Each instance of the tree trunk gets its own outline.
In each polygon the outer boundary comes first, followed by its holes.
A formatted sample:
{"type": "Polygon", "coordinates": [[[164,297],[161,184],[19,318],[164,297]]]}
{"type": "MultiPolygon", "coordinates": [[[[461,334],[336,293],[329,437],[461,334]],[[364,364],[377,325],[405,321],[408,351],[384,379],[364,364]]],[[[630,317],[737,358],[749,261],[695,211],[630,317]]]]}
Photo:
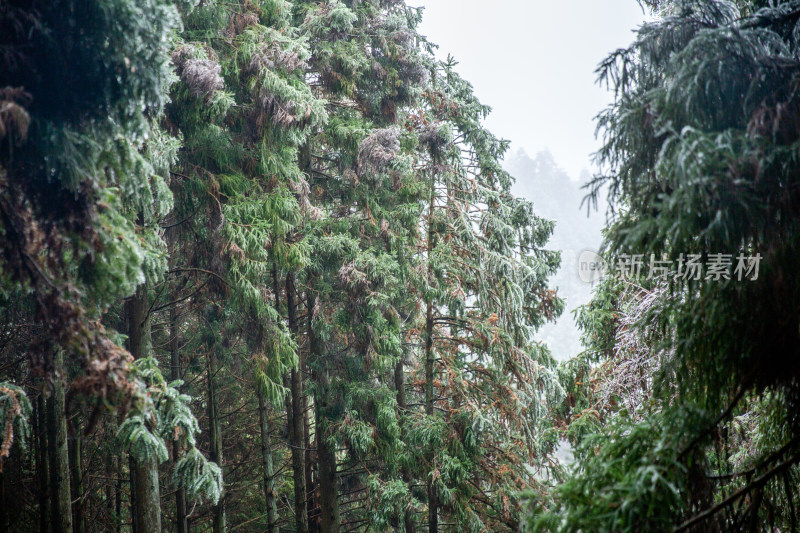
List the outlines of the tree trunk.
{"type": "Polygon", "coordinates": [[[160,533],[161,529],[160,518],[160,505],[158,471],[156,461],[152,460],[140,461],[133,459],[134,470],[133,479],[135,480],[133,497],[135,517],[136,533],[160,533]]]}
{"type": "Polygon", "coordinates": [[[45,416],[45,401],[44,394],[42,393],[37,396],[34,413],[36,426],[36,470],[38,489],[37,493],[39,510],[39,529],[40,533],[48,533],[49,500],[48,497],[48,481],[47,436],[45,416]]]}
{"type": "Polygon", "coordinates": [[[277,502],[275,496],[274,463],[271,448],[271,440],[269,422],[269,414],[261,387],[257,385],[257,392],[259,404],[259,412],[261,443],[263,478],[265,501],[268,522],[267,533],[279,533],[279,529],[277,525],[278,518],[277,513],[277,502]]]}
{"type": "Polygon", "coordinates": [[[396,364],[394,370],[394,382],[396,393],[396,398],[400,416],[404,414],[407,407],[407,404],[405,386],[404,363],[402,357],[396,364]]]}
{"type": "Polygon", "coordinates": [[[0,502],[3,502],[0,506],[0,533],[9,533],[10,527],[10,518],[8,512],[10,505],[8,505],[8,497],[6,491],[6,474],[0,471],[0,502]]]}
{"type": "MultiPolygon", "coordinates": [[[[435,355],[433,349],[433,306],[430,296],[426,296],[425,348],[425,409],[428,416],[434,416],[434,401],[435,355]]],[[[428,264],[427,268],[428,282],[432,283],[433,272],[431,262],[431,256],[433,248],[434,233],[433,224],[433,214],[435,206],[435,180],[431,180],[427,243],[427,258],[428,264]]],[[[432,476],[427,480],[427,489],[429,510],[428,517],[428,533],[438,533],[438,500],[432,476]]],[[[431,468],[435,469],[435,453],[431,451],[429,459],[431,468]]]]}
{"type": "MultiPolygon", "coordinates": [[[[306,490],[306,509],[309,520],[309,531],[313,533],[318,532],[319,516],[317,512],[316,492],[314,484],[313,469],[316,459],[312,444],[311,423],[311,413],[309,407],[309,395],[302,395],[302,404],[303,439],[305,451],[305,462],[304,467],[306,490]]],[[[298,168],[311,180],[313,167],[311,147],[310,143],[305,143],[300,149],[298,155],[298,168]]],[[[301,376],[309,376],[306,359],[301,356],[301,362],[300,366],[301,376]]]]}
{"type": "MultiPolygon", "coordinates": [[[[395,366],[394,373],[394,383],[397,397],[398,411],[398,417],[401,418],[401,431],[403,426],[402,419],[407,409],[407,405],[405,385],[404,362],[402,356],[395,366]]],[[[415,533],[415,524],[413,518],[413,514],[410,509],[405,509],[403,514],[404,530],[405,533],[415,533]]],[[[403,480],[409,488],[409,493],[411,490],[411,476],[407,468],[403,467],[401,472],[403,480]]]]}
{"type": "MultiPolygon", "coordinates": [[[[426,377],[425,386],[425,402],[426,414],[433,417],[434,411],[434,380],[435,356],[432,347],[433,317],[432,305],[429,301],[427,306],[426,319],[425,362],[425,373],[426,377]]],[[[429,503],[428,531],[431,533],[438,533],[438,500],[432,477],[427,482],[428,503],[429,503]]],[[[435,468],[435,453],[431,452],[430,459],[431,468],[435,468]]]]}
{"type": "MultiPolygon", "coordinates": [[[[215,386],[216,362],[216,356],[213,351],[209,356],[208,367],[208,404],[210,451],[210,459],[222,468],[223,462],[223,452],[221,430],[215,386]]],[[[214,509],[213,514],[213,533],[224,533],[226,529],[225,496],[224,491],[214,509]]]]}
{"type": "Polygon", "coordinates": [[[319,519],[319,533],[339,533],[341,526],[341,517],[338,496],[336,449],[328,444],[330,422],[327,414],[329,402],[335,401],[331,396],[327,367],[324,363],[320,349],[319,341],[313,329],[314,308],[317,296],[311,291],[307,291],[307,324],[309,344],[309,356],[316,364],[318,371],[314,372],[314,377],[319,387],[314,403],[316,418],[316,443],[318,467],[319,503],[320,514],[319,519]]]}
{"type": "MultiPolygon", "coordinates": [[[[133,529],[134,533],[161,533],[160,497],[159,492],[158,465],[156,459],[139,460],[131,456],[131,488],[133,529]]],[[[128,302],[128,310],[129,350],[135,359],[147,357],[151,354],[151,346],[149,304],[147,290],[144,285],[140,285],[135,293],[128,302]]]]}
{"type": "Polygon", "coordinates": [[[322,414],[318,419],[317,429],[318,433],[317,443],[319,470],[318,476],[319,480],[320,533],[339,533],[341,525],[341,518],[338,498],[337,475],[337,464],[335,450],[327,441],[329,424],[325,420],[322,414]]]}
{"type": "MultiPolygon", "coordinates": [[[[181,374],[178,335],[178,318],[177,307],[173,305],[170,310],[169,344],[170,354],[170,379],[173,381],[181,379],[181,374]]],[[[184,487],[178,487],[175,493],[176,511],[176,529],[177,533],[188,533],[188,528],[186,506],[186,495],[184,487]]],[[[177,462],[181,453],[179,441],[175,439],[172,444],[173,452],[173,464],[177,462]]],[[[173,301],[177,300],[177,294],[172,293],[171,300],[173,301]]]]}
{"type": "Polygon", "coordinates": [[[122,484],[123,474],[121,457],[117,457],[113,460],[115,473],[114,494],[114,533],[121,533],[122,501],[122,484]]]}
{"type": "Polygon", "coordinates": [[[69,460],[71,479],[73,526],[73,533],[83,533],[85,530],[83,506],[83,491],[82,480],[83,476],[81,460],[82,454],[82,447],[80,426],[77,416],[71,419],[69,439],[69,460]]]}
{"type": "MultiPolygon", "coordinates": [[[[113,524],[114,510],[114,493],[112,480],[115,478],[115,474],[113,464],[113,456],[109,453],[103,454],[104,470],[106,480],[103,487],[104,505],[108,522],[108,524],[113,524]]],[[[104,438],[109,438],[110,434],[108,421],[105,421],[103,434],[104,438]]]]}
{"type": "MultiPolygon", "coordinates": [[[[306,486],[306,508],[309,519],[309,532],[316,533],[318,529],[317,525],[319,521],[318,515],[315,521],[311,518],[316,514],[316,504],[314,479],[312,473],[314,464],[316,457],[312,446],[309,401],[309,395],[303,395],[302,410],[303,408],[303,428],[305,455],[304,473],[306,486]]],[[[301,375],[308,375],[307,366],[305,360],[301,371],[301,375]]]]}
{"type": "MultiPolygon", "coordinates": [[[[302,369],[304,365],[302,351],[298,349],[298,366],[291,371],[291,413],[287,404],[287,415],[291,415],[289,425],[295,499],[295,517],[297,533],[308,533],[308,516],[306,504],[305,454],[304,423],[305,414],[303,410],[303,392],[302,369]]],[[[294,339],[298,342],[298,326],[296,316],[294,273],[288,273],[286,279],[286,291],[287,313],[289,328],[294,339]]]]}
{"type": "Polygon", "coordinates": [[[64,360],[62,351],[58,350],[54,358],[55,373],[52,393],[47,403],[48,448],[49,460],[51,507],[51,529],[53,533],[72,533],[72,520],[67,435],[67,425],[65,409],[64,360]]]}

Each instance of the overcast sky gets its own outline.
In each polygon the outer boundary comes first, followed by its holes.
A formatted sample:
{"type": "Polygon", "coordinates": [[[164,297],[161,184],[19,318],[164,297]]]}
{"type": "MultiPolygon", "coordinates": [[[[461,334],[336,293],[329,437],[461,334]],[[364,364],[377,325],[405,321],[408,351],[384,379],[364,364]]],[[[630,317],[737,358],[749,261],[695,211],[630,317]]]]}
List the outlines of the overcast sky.
{"type": "Polygon", "coordinates": [[[494,110],[485,123],[494,134],[512,141],[512,151],[522,148],[531,155],[543,149],[550,150],[558,164],[576,180],[583,169],[593,170],[591,155],[599,146],[594,136],[594,116],[611,101],[609,93],[595,83],[594,69],[610,51],[629,45],[633,38],[632,30],[642,23],[645,16],[635,0],[439,0],[408,0],[409,5],[426,7],[420,32],[439,45],[439,55],[445,58],[449,52],[459,61],[458,72],[474,86],[477,96],[494,110]]]}

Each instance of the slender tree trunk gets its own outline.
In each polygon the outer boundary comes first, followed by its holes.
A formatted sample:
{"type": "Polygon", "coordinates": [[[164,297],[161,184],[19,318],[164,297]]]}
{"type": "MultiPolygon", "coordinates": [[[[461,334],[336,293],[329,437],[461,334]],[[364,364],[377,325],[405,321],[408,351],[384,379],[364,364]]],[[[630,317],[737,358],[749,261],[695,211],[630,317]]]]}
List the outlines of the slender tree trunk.
{"type": "Polygon", "coordinates": [[[82,480],[83,476],[81,460],[82,456],[82,447],[80,426],[77,416],[71,419],[69,426],[69,458],[71,481],[73,524],[73,533],[83,533],[85,530],[83,506],[83,491],[82,480]]]}
{"type": "Polygon", "coordinates": [[[259,404],[259,413],[261,444],[264,492],[268,523],[267,529],[267,533],[279,533],[279,529],[277,525],[278,518],[277,511],[277,502],[275,496],[274,463],[271,448],[271,441],[269,421],[269,414],[262,388],[257,385],[257,393],[259,404]]]}
{"type": "MultiPolygon", "coordinates": [[[[305,455],[304,473],[306,486],[306,508],[309,519],[309,531],[312,533],[317,533],[319,520],[318,513],[316,513],[316,504],[314,478],[312,473],[314,464],[316,459],[312,444],[311,433],[311,413],[309,407],[309,396],[304,394],[302,400],[303,418],[303,428],[305,455]],[[311,518],[316,515],[315,519],[311,518]]],[[[304,362],[301,375],[308,375],[308,370],[305,360],[304,362]]]]}
{"type": "Polygon", "coordinates": [[[402,358],[396,363],[394,370],[394,382],[396,393],[396,397],[399,413],[400,415],[404,414],[407,407],[406,393],[405,388],[405,383],[404,362],[402,358]]]}
{"type": "MultiPolygon", "coordinates": [[[[298,367],[291,371],[291,413],[288,412],[289,408],[287,404],[287,415],[291,414],[289,425],[295,499],[295,517],[297,533],[308,533],[308,514],[306,504],[305,451],[304,426],[304,413],[302,369],[304,365],[302,351],[298,349],[298,367]]],[[[294,339],[298,341],[298,326],[296,316],[294,274],[290,272],[286,278],[286,291],[287,313],[289,328],[294,339]]]]}
{"type": "MultiPolygon", "coordinates": [[[[303,439],[305,451],[305,459],[304,470],[306,489],[306,509],[309,520],[309,532],[316,533],[319,529],[319,518],[317,510],[316,493],[314,484],[313,469],[316,459],[312,444],[311,425],[311,413],[309,406],[310,399],[308,395],[302,395],[302,402],[303,439]]],[[[311,145],[307,143],[300,148],[298,156],[298,167],[310,181],[313,171],[311,145]]],[[[301,377],[309,375],[305,357],[301,357],[301,377]]]]}
{"type": "MultiPolygon", "coordinates": [[[[169,330],[170,338],[169,342],[170,356],[170,379],[173,381],[181,379],[180,358],[178,336],[178,314],[176,305],[170,309],[170,325],[169,330]]],[[[178,487],[175,492],[176,512],[176,529],[177,533],[188,533],[188,529],[186,505],[186,495],[184,487],[178,487]]],[[[181,452],[179,440],[174,440],[172,444],[173,452],[173,464],[178,462],[181,452]]],[[[171,299],[173,301],[177,300],[177,294],[172,294],[171,299]]]]}
{"type": "Polygon", "coordinates": [[[8,511],[10,509],[10,505],[8,505],[8,496],[6,492],[6,474],[0,471],[0,533],[9,533],[10,529],[10,519],[8,511]]]}
{"type": "MultiPolygon", "coordinates": [[[[139,460],[131,455],[131,480],[132,516],[134,533],[161,533],[160,495],[159,490],[158,465],[156,459],[139,460]]],[[[149,357],[151,350],[149,304],[147,290],[144,285],[140,285],[136,292],[128,302],[129,351],[135,359],[149,357]]]]}
{"type": "MultiPolygon", "coordinates": [[[[394,367],[394,383],[396,394],[396,399],[398,408],[397,415],[401,431],[402,433],[404,423],[403,418],[406,414],[407,408],[406,390],[404,364],[406,364],[402,355],[394,367]]],[[[415,533],[415,526],[412,510],[408,508],[403,510],[403,531],[406,533],[415,533]]],[[[401,467],[401,476],[409,491],[410,494],[412,490],[412,477],[407,466],[401,467]]],[[[391,242],[387,237],[385,246],[387,254],[392,254],[392,249],[391,242]]]]}
{"type": "Polygon", "coordinates": [[[319,533],[338,533],[341,528],[341,516],[338,497],[337,468],[336,453],[335,448],[328,443],[330,424],[327,414],[329,403],[335,401],[331,396],[327,366],[323,360],[318,339],[313,329],[314,308],[316,301],[316,294],[312,291],[307,291],[307,325],[309,344],[309,358],[316,363],[314,377],[319,389],[314,401],[317,457],[318,465],[319,507],[320,511],[319,522],[319,533]]]}
{"type": "Polygon", "coordinates": [[[117,457],[113,460],[115,472],[114,497],[114,533],[121,533],[122,501],[122,484],[123,474],[121,457],[117,457]]]}
{"type": "MultiPolygon", "coordinates": [[[[429,416],[433,416],[434,412],[434,370],[436,362],[432,346],[433,316],[431,303],[427,303],[426,322],[425,361],[425,372],[426,376],[425,389],[425,400],[426,412],[429,416]]],[[[429,505],[428,530],[431,533],[438,533],[438,500],[433,480],[429,479],[427,483],[427,489],[429,505]]],[[[431,467],[433,469],[435,462],[435,453],[431,453],[430,457],[431,467]]]]}
{"type": "MultiPolygon", "coordinates": [[[[130,482],[129,505],[128,507],[131,520],[131,533],[140,533],[140,529],[137,525],[137,518],[136,489],[137,485],[135,477],[136,475],[136,464],[133,457],[129,455],[128,460],[130,482]]],[[[120,523],[121,521],[121,514],[120,516],[120,523]]]]}
{"type": "MultiPolygon", "coordinates": [[[[429,295],[426,299],[425,347],[425,407],[427,416],[434,416],[434,383],[436,362],[433,347],[433,305],[429,295]]],[[[433,215],[435,207],[435,180],[431,180],[429,207],[428,230],[427,240],[428,282],[433,283],[432,274],[431,256],[433,248],[434,233],[433,224],[433,215]]],[[[430,478],[427,483],[427,489],[429,510],[428,517],[428,533],[438,533],[438,500],[433,480],[430,478]]],[[[435,453],[431,452],[429,459],[432,469],[435,464],[435,453]]]]}
{"type": "Polygon", "coordinates": [[[322,414],[319,415],[317,426],[318,435],[317,442],[319,469],[319,495],[320,517],[320,533],[339,533],[341,526],[341,518],[338,498],[337,475],[337,464],[335,450],[327,441],[329,425],[322,414]]]}
{"type": "MultiPolygon", "coordinates": [[[[267,511],[267,533],[279,533],[277,506],[277,501],[275,491],[275,474],[272,450],[271,432],[268,406],[262,388],[257,385],[257,393],[259,404],[259,415],[261,439],[263,478],[263,486],[267,511]]],[[[274,305],[275,309],[279,311],[280,305],[280,288],[276,265],[273,261],[272,268],[272,274],[274,305]]],[[[289,414],[290,407],[287,402],[287,419],[289,414]]]]}
{"type": "Polygon", "coordinates": [[[161,529],[160,518],[159,482],[157,465],[155,460],[140,461],[133,459],[135,472],[133,477],[135,481],[134,494],[134,501],[136,533],[143,533],[147,532],[160,533],[161,529]]]}
{"type": "Polygon", "coordinates": [[[272,276],[273,288],[274,304],[276,311],[281,312],[280,308],[281,302],[281,289],[278,272],[277,266],[274,260],[272,266],[272,276]]]}
{"type": "Polygon", "coordinates": [[[72,523],[71,501],[67,437],[67,423],[65,409],[64,361],[63,352],[59,349],[54,357],[54,364],[56,372],[53,382],[53,391],[47,402],[48,447],[49,461],[51,505],[51,530],[55,533],[72,533],[72,523]]]}
{"type": "Polygon", "coordinates": [[[37,396],[35,407],[36,439],[36,470],[38,489],[37,493],[39,510],[39,529],[40,533],[48,533],[49,500],[48,497],[48,481],[47,436],[45,416],[45,401],[44,394],[42,393],[37,396]]]}
{"type": "MultiPolygon", "coordinates": [[[[407,404],[405,386],[404,362],[402,358],[395,364],[394,375],[394,383],[396,392],[398,409],[398,414],[401,419],[401,431],[402,429],[402,416],[404,416],[407,409],[407,404]]],[[[403,514],[404,530],[405,533],[415,533],[415,524],[413,518],[413,514],[410,509],[405,509],[403,514]]],[[[411,476],[407,468],[403,467],[401,473],[403,481],[409,486],[409,492],[411,489],[411,476]]]]}
{"type": "MultiPolygon", "coordinates": [[[[221,430],[215,384],[216,364],[216,356],[214,352],[209,355],[208,368],[208,411],[210,431],[209,430],[210,446],[210,459],[221,467],[223,464],[223,451],[221,430]]],[[[223,493],[218,503],[214,508],[213,521],[213,533],[224,533],[226,529],[225,494],[223,493]]]]}
{"type": "MultiPolygon", "coordinates": [[[[104,492],[104,507],[105,505],[109,525],[113,524],[114,510],[114,484],[112,481],[115,477],[114,465],[113,460],[113,455],[109,453],[104,453],[103,457],[106,480],[103,488],[104,492]]],[[[104,427],[104,438],[108,439],[111,435],[109,422],[105,420],[104,427]]]]}

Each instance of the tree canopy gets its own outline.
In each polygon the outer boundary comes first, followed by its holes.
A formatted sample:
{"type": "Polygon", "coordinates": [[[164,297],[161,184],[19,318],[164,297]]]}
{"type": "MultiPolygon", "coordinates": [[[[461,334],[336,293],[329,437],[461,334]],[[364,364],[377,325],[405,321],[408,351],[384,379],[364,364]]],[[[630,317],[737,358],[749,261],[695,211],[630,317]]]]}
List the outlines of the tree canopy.
{"type": "MultiPolygon", "coordinates": [[[[662,0],[640,2],[652,15],[629,46],[612,52],[596,70],[614,100],[598,117],[598,174],[586,187],[590,206],[609,194],[602,256],[607,268],[589,303],[575,311],[584,351],[558,363],[538,337],[540,327],[559,318],[566,304],[552,285],[562,255],[549,244],[555,224],[537,214],[534,203],[513,193],[515,179],[502,163],[510,144],[484,127],[490,108],[479,100],[453,58],[442,59],[418,29],[424,12],[400,0],[7,0],[0,10],[0,531],[155,533],[163,531],[371,532],[662,531],[797,531],[800,477],[800,284],[792,276],[800,265],[800,119],[800,1],[662,0]]],[[[544,207],[571,201],[572,189],[548,197],[534,189],[532,198],[544,207]]],[[[544,156],[536,163],[556,172],[556,164],[544,156]]]]}
{"type": "Polygon", "coordinates": [[[637,255],[644,265],[638,276],[607,277],[578,317],[584,331],[586,351],[564,371],[571,380],[570,403],[561,410],[578,453],[568,481],[534,505],[531,529],[567,531],[788,531],[797,529],[798,443],[798,287],[792,275],[797,262],[796,193],[798,134],[796,115],[798,3],[789,2],[676,1],[652,3],[657,19],[640,27],[632,46],[612,53],[597,71],[615,94],[614,103],[597,118],[604,142],[597,159],[609,172],[594,179],[594,195],[607,186],[612,207],[604,242],[606,260],[613,265],[637,255]],[[667,260],[676,270],[654,275],[648,265],[667,260]],[[690,262],[720,266],[687,276],[690,262]]]}
{"type": "Polygon", "coordinates": [[[553,359],[535,337],[536,328],[560,314],[563,304],[547,281],[559,265],[559,254],[546,249],[553,224],[534,215],[532,204],[511,194],[513,179],[500,165],[508,144],[482,126],[488,112],[451,60],[441,61],[417,29],[422,13],[400,1],[374,0],[317,2],[276,0],[220,2],[103,0],[83,2],[6,2],[0,9],[0,280],[4,321],[0,351],[0,529],[19,531],[270,531],[516,531],[523,517],[522,493],[555,468],[549,410],[564,396],[553,359]]]}

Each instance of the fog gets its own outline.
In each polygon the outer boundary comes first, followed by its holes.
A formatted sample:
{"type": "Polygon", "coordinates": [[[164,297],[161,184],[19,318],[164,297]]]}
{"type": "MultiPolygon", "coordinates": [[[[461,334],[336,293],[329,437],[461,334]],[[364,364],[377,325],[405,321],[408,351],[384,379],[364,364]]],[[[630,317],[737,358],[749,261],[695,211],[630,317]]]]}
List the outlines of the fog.
{"type": "Polygon", "coordinates": [[[585,249],[596,249],[600,243],[600,230],[605,220],[604,208],[587,218],[585,209],[579,210],[585,192],[579,188],[596,170],[592,155],[599,147],[599,140],[595,138],[595,116],[611,102],[611,94],[596,82],[596,65],[611,51],[631,44],[634,30],[645,20],[645,15],[635,0],[576,0],[565,2],[498,0],[490,3],[476,0],[420,0],[409,4],[425,7],[420,32],[439,45],[438,54],[442,58],[452,55],[458,62],[457,71],[474,85],[476,95],[493,110],[485,123],[493,133],[512,142],[505,166],[518,178],[515,192],[533,201],[536,213],[554,220],[557,226],[549,247],[562,250],[562,268],[552,281],[566,301],[566,310],[557,324],[546,326],[538,335],[561,361],[580,352],[579,334],[573,322],[572,310],[588,301],[592,288],[577,278],[577,255],[585,249]]]}

